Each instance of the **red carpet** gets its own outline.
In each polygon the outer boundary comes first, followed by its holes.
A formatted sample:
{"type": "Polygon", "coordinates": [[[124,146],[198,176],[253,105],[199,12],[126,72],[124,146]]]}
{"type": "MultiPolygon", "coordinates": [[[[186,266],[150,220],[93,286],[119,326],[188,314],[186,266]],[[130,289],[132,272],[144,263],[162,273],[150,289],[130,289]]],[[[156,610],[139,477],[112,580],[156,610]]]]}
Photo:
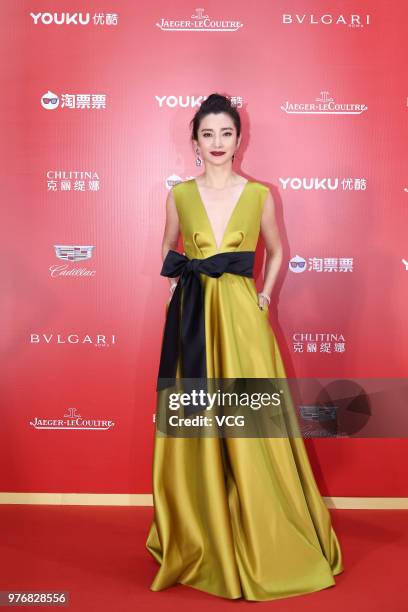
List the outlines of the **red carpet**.
{"type": "Polygon", "coordinates": [[[406,612],[408,608],[408,582],[406,575],[408,564],[408,511],[330,510],[334,526],[342,547],[345,571],[336,578],[336,586],[310,594],[267,602],[230,601],[212,596],[192,588],[179,585],[158,593],[148,590],[158,566],[144,547],[148,528],[153,509],[141,507],[46,506],[2,505],[0,511],[0,591],[14,590],[69,591],[71,604],[67,607],[31,606],[26,608],[66,609],[77,612],[128,612],[147,609],[157,606],[157,610],[209,610],[229,610],[247,608],[255,603],[258,609],[269,609],[278,611],[373,612],[406,612]]]}

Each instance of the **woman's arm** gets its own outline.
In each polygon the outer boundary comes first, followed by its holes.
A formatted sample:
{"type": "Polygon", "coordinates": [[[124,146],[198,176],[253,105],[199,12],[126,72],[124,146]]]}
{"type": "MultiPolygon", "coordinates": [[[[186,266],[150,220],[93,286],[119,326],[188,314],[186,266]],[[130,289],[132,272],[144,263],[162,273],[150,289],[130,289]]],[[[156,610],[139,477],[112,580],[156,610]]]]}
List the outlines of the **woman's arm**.
{"type": "Polygon", "coordinates": [[[276,219],[274,202],[270,191],[269,190],[263,209],[261,220],[261,233],[265,243],[266,255],[265,271],[264,276],[262,293],[270,296],[282,262],[282,246],[276,219]]]}
{"type": "MultiPolygon", "coordinates": [[[[176,250],[178,243],[180,229],[179,224],[179,220],[174,198],[173,189],[171,189],[167,195],[166,204],[166,218],[164,232],[162,242],[162,260],[163,262],[169,250],[176,250]]],[[[178,278],[168,278],[171,287],[176,284],[177,284],[178,278]]]]}

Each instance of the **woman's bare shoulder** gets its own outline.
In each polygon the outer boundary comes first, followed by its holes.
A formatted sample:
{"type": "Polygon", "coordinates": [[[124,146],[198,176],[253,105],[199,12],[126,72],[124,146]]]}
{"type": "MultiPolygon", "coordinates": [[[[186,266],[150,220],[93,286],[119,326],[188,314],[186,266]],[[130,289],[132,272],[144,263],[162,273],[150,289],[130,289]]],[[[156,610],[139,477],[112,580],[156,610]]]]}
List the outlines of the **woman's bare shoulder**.
{"type": "Polygon", "coordinates": [[[266,192],[270,190],[268,185],[256,180],[254,180],[250,182],[259,188],[260,191],[266,192]]]}

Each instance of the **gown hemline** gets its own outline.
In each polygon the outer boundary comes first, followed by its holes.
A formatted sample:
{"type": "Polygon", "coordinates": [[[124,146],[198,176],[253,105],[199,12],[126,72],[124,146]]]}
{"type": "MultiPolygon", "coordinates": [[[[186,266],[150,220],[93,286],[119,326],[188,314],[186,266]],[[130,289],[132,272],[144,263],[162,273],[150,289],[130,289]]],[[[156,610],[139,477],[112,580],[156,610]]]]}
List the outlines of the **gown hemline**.
{"type": "MultiPolygon", "coordinates": [[[[319,586],[293,593],[279,594],[272,596],[267,596],[264,598],[249,597],[244,594],[228,596],[219,592],[207,590],[183,581],[177,581],[170,585],[157,588],[153,586],[154,582],[149,586],[149,590],[153,592],[158,592],[182,585],[207,594],[208,595],[216,596],[230,601],[235,600],[251,601],[255,602],[270,601],[305,595],[324,590],[336,586],[337,584],[333,577],[345,572],[343,567],[332,570],[332,580],[325,584],[319,585],[319,586]]],[[[146,547],[148,551],[159,565],[162,566],[157,560],[154,554],[146,547]]]]}

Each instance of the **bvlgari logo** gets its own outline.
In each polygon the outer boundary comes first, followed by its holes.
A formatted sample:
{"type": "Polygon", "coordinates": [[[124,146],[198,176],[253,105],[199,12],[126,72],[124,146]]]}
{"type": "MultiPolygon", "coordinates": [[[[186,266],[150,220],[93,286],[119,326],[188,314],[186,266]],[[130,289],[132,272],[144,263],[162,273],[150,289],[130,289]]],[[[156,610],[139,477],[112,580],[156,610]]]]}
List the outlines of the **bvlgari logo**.
{"type": "Polygon", "coordinates": [[[192,14],[190,18],[163,18],[155,25],[164,31],[203,31],[214,32],[218,31],[225,32],[234,32],[240,29],[243,25],[242,21],[230,19],[222,19],[212,18],[207,15],[204,8],[195,8],[196,14],[192,14]]]}
{"type": "Polygon", "coordinates": [[[328,91],[320,91],[321,95],[312,102],[292,102],[286,101],[285,105],[281,105],[281,110],[285,111],[288,114],[337,114],[358,115],[369,108],[364,103],[340,102],[335,102],[334,98],[330,97],[328,91]]]}
{"type": "Polygon", "coordinates": [[[295,255],[289,262],[289,270],[295,273],[301,273],[306,271],[321,272],[353,272],[353,258],[339,257],[341,258],[333,257],[327,257],[323,258],[313,257],[309,257],[308,261],[299,255],[295,255]]]}
{"type": "Polygon", "coordinates": [[[110,430],[115,424],[115,422],[109,419],[95,418],[84,418],[78,413],[76,408],[69,408],[62,418],[35,417],[30,423],[31,426],[38,430],[48,430],[52,429],[57,430],[82,430],[105,431],[110,430]]]}
{"type": "Polygon", "coordinates": [[[325,13],[320,15],[310,14],[282,14],[282,23],[286,25],[288,24],[303,25],[323,25],[346,26],[350,28],[362,28],[366,25],[370,25],[370,14],[361,15],[353,14],[348,15],[340,14],[325,13]]]}
{"type": "Polygon", "coordinates": [[[97,348],[106,348],[116,344],[116,337],[113,333],[110,337],[103,334],[96,334],[93,338],[90,334],[85,334],[81,336],[79,334],[73,333],[67,335],[59,334],[48,334],[30,333],[30,344],[85,344],[91,345],[97,348]]]}

